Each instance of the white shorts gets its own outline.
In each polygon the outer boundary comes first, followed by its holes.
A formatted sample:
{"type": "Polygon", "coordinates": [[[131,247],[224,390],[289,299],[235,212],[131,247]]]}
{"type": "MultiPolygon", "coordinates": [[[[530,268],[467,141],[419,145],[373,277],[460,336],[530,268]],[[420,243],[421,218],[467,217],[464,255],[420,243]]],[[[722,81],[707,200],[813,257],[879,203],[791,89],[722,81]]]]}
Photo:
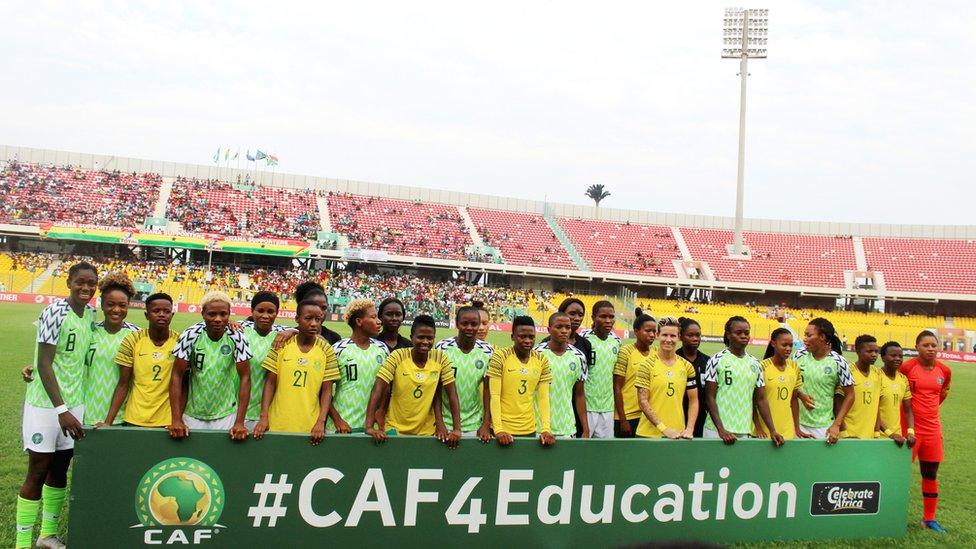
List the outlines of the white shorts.
{"type": "MultiPolygon", "coordinates": [[[[244,424],[247,429],[249,432],[253,432],[255,427],[258,422],[258,420],[245,420],[244,424]]],[[[228,427],[228,431],[229,429],[231,427],[228,427]]]]}
{"type": "Polygon", "coordinates": [[[478,438],[478,432],[479,431],[476,430],[472,431],[465,431],[467,432],[462,431],[461,436],[463,438],[478,438]]]}
{"type": "Polygon", "coordinates": [[[191,417],[185,414],[183,416],[183,421],[191,431],[199,429],[202,430],[214,430],[229,431],[234,425],[236,418],[236,413],[225,417],[212,420],[203,420],[191,417]]]}
{"type": "MultiPolygon", "coordinates": [[[[63,433],[54,408],[45,408],[33,406],[25,402],[22,425],[23,449],[39,453],[53,453],[57,451],[73,449],[75,442],[69,435],[63,433]]],[[[84,415],[84,404],[69,408],[69,412],[81,422],[84,415]]]]}
{"type": "Polygon", "coordinates": [[[587,412],[587,420],[590,433],[590,438],[614,438],[613,419],[613,412],[587,412]]]}
{"type": "MultiPolygon", "coordinates": [[[[718,431],[705,428],[703,428],[702,439],[719,439],[721,438],[718,431]]],[[[750,438],[750,435],[742,434],[735,434],[736,438],[741,439],[750,438]]]]}
{"type": "Polygon", "coordinates": [[[803,425],[800,425],[800,429],[801,431],[810,435],[817,439],[826,439],[826,434],[828,427],[811,427],[803,425]]]}

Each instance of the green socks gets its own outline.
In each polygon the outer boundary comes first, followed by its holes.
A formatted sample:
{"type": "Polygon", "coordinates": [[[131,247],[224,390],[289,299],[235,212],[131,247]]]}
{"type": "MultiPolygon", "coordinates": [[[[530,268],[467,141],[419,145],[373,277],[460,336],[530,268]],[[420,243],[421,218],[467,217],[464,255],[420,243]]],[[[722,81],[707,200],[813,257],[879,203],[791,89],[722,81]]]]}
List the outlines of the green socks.
{"type": "Polygon", "coordinates": [[[44,484],[42,488],[42,520],[41,524],[40,537],[54,536],[58,533],[59,521],[62,512],[67,490],[66,488],[56,488],[44,484]]]}
{"type": "Polygon", "coordinates": [[[34,526],[41,503],[40,500],[29,500],[18,496],[16,504],[16,543],[15,547],[18,549],[31,547],[33,526],[34,526]]]}

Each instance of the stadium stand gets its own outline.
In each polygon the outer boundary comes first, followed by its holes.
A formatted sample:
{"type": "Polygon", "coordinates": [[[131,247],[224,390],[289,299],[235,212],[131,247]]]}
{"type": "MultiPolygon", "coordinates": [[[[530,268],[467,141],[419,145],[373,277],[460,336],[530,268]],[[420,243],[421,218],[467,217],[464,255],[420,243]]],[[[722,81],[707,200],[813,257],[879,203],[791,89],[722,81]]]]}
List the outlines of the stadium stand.
{"type": "Polygon", "coordinates": [[[728,253],[725,246],[733,241],[732,231],[706,229],[682,228],[682,234],[694,259],[707,261],[716,279],[727,281],[834,288],[844,288],[844,271],[856,269],[853,246],[850,238],[821,235],[810,235],[746,232],[743,237],[745,242],[751,249],[751,259],[727,259],[728,253]]]}
{"type": "Polygon", "coordinates": [[[81,170],[70,167],[45,166],[34,164],[9,162],[0,179],[0,222],[19,224],[35,224],[55,222],[129,228],[140,227],[151,211],[158,197],[161,177],[152,173],[129,174],[112,171],[81,170]]]}
{"type": "Polygon", "coordinates": [[[577,249],[587,262],[593,271],[635,274],[645,274],[650,276],[675,277],[676,275],[672,260],[681,259],[681,254],[668,227],[608,222],[585,219],[562,218],[558,221],[577,249]]]}
{"type": "Polygon", "coordinates": [[[466,258],[466,249],[473,244],[456,206],[440,204],[431,204],[357,195],[329,193],[328,198],[330,220],[334,229],[348,238],[351,246],[386,251],[397,254],[462,260],[466,258]]]}
{"type": "Polygon", "coordinates": [[[310,191],[298,191],[258,185],[253,189],[238,186],[224,181],[177,178],[167,205],[167,219],[179,222],[184,231],[212,233],[230,236],[248,236],[257,238],[314,239],[319,226],[319,217],[314,193],[310,191]]]}
{"type": "Polygon", "coordinates": [[[496,210],[468,208],[468,212],[480,235],[486,243],[500,250],[506,264],[527,265],[558,269],[576,270],[576,267],[543,216],[534,214],[496,210]]]}
{"type": "Polygon", "coordinates": [[[863,242],[869,270],[883,271],[886,290],[902,291],[956,293],[976,293],[976,241],[966,241],[884,238],[864,238],[863,242]]]}

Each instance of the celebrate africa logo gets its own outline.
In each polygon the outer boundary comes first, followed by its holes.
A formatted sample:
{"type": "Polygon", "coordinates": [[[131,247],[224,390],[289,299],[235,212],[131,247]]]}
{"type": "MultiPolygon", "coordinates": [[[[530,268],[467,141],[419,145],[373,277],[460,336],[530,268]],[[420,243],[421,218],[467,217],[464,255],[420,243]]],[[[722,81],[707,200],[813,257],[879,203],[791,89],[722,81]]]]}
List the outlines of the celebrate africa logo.
{"type": "Polygon", "coordinates": [[[137,516],[142,526],[148,527],[169,526],[218,526],[217,521],[222,513],[225,501],[222,481],[213,469],[204,462],[191,458],[177,457],[164,460],[156,464],[144,474],[137,487],[135,497],[135,505],[137,516]]]}

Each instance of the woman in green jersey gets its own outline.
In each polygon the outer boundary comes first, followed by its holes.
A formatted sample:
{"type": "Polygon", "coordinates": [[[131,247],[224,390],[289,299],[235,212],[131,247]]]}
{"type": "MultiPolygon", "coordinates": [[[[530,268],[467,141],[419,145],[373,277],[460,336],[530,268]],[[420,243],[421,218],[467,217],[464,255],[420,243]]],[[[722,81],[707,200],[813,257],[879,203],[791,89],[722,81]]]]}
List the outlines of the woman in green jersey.
{"type": "MultiPolygon", "coordinates": [[[[346,322],[352,330],[351,337],[343,339],[334,344],[340,376],[335,388],[327,425],[327,432],[350,433],[354,430],[362,431],[365,420],[366,408],[376,375],[389,353],[386,345],[377,339],[382,327],[376,306],[370,299],[355,299],[347,305],[345,315],[346,322]]],[[[384,421],[381,416],[378,421],[384,421]]]]}
{"type": "Polygon", "coordinates": [[[28,386],[25,401],[22,427],[24,448],[28,455],[28,471],[16,502],[16,548],[30,547],[32,530],[43,501],[43,517],[36,547],[65,547],[56,536],[60,517],[66,497],[67,472],[73,455],[74,441],[85,436],[81,421],[84,415],[84,361],[88,351],[95,320],[95,310],[87,304],[94,296],[97,283],[97,269],[89,263],[83,262],[71,266],[68,273],[69,298],[57,300],[43,309],[37,324],[37,374],[28,386]]]}
{"type": "MultiPolygon", "coordinates": [[[[126,322],[129,301],[135,294],[135,290],[129,278],[124,273],[109,273],[98,283],[104,320],[95,325],[85,362],[85,405],[84,424],[91,425],[102,422],[106,419],[120,374],[115,359],[122,340],[130,333],[139,329],[136,325],[126,322]]],[[[116,424],[122,423],[122,416],[118,415],[115,420],[116,424]]]]}
{"type": "Polygon", "coordinates": [[[705,401],[709,411],[703,430],[703,438],[721,439],[727,444],[733,444],[737,439],[750,436],[753,431],[753,408],[758,408],[760,416],[768,427],[769,436],[776,447],[782,445],[784,440],[772,420],[764,389],[765,383],[762,367],[757,359],[745,352],[750,340],[750,323],[742,316],[733,316],[725,323],[723,339],[726,348],[713,356],[708,362],[704,378],[706,385],[705,401]]]}
{"type": "Polygon", "coordinates": [[[840,435],[840,428],[848,411],[853,404],[854,394],[853,387],[854,383],[849,366],[842,354],[842,345],[831,322],[824,318],[815,318],[809,322],[804,332],[804,342],[805,348],[795,353],[794,359],[799,367],[803,387],[798,396],[805,403],[812,398],[813,408],[804,405],[799,411],[800,429],[814,438],[825,439],[830,444],[836,443],[840,435]],[[835,416],[834,411],[834,395],[839,387],[843,393],[843,398],[835,416]]]}
{"type": "Polygon", "coordinates": [[[259,291],[251,298],[251,316],[239,324],[247,341],[253,356],[249,359],[250,369],[250,381],[251,391],[245,418],[245,425],[249,431],[253,431],[260,418],[263,392],[266,372],[262,365],[269,352],[277,334],[286,328],[275,324],[279,312],[280,300],[276,294],[266,291],[259,291]]]}

